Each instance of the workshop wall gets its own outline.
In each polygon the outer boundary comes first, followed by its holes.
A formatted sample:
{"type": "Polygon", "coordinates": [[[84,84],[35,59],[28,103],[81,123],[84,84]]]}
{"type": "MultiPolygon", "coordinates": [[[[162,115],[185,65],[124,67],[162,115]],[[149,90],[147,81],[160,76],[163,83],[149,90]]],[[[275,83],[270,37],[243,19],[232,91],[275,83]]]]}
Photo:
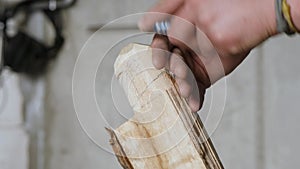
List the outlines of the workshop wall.
{"type": "Polygon", "coordinates": [[[23,114],[23,103],[24,101],[21,93],[20,84],[20,77],[16,74],[12,72],[7,70],[2,73],[1,81],[0,86],[0,169],[11,169],[15,168],[18,169],[28,169],[29,163],[29,152],[28,154],[29,146],[29,137],[25,129],[24,119],[23,114]]]}

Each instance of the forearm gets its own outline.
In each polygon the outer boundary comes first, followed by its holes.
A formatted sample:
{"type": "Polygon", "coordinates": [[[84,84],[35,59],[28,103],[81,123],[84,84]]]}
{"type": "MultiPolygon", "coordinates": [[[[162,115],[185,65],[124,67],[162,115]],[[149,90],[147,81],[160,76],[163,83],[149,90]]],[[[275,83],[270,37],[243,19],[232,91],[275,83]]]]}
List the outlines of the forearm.
{"type": "Polygon", "coordinates": [[[291,8],[291,15],[293,22],[297,29],[298,30],[300,30],[300,0],[287,0],[287,1],[291,8]]]}

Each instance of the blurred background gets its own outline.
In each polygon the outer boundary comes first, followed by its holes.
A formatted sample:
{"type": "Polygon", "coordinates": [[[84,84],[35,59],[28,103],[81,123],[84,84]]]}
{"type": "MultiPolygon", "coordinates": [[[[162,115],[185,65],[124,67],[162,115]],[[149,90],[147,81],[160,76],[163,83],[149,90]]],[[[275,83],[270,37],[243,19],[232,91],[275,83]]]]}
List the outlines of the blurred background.
{"type": "MultiPolygon", "coordinates": [[[[32,78],[22,73],[16,73],[8,69],[4,69],[1,76],[0,101],[0,169],[90,169],[98,169],[103,168],[116,169],[121,168],[113,155],[101,149],[89,139],[81,127],[76,116],[72,100],[72,78],[75,62],[81,49],[90,36],[101,26],[119,17],[134,13],[146,11],[150,6],[154,4],[155,0],[83,0],[77,2],[73,7],[60,10],[63,25],[62,32],[65,40],[60,52],[46,73],[42,76],[32,78]]],[[[298,122],[300,118],[299,104],[300,94],[300,65],[300,40],[299,36],[289,37],[281,35],[269,40],[251,52],[250,56],[231,74],[227,78],[227,96],[224,114],[219,126],[212,136],[213,141],[225,168],[234,169],[273,169],[298,168],[298,157],[300,137],[298,133],[300,126],[298,122]]],[[[31,16],[26,26],[27,30],[36,38],[47,39],[53,35],[53,31],[49,31],[48,23],[43,15],[37,12],[31,16]]],[[[103,37],[107,41],[113,40],[121,32],[132,31],[124,28],[124,29],[107,30],[103,37]]],[[[7,6],[12,6],[21,1],[13,0],[0,0],[0,11],[4,11],[7,6]]],[[[105,44],[100,44],[98,49],[90,52],[95,53],[95,58],[100,53],[106,52],[105,44]]],[[[104,140],[110,139],[103,131],[98,132],[104,140]]],[[[98,93],[102,97],[106,97],[104,93],[98,93]]]]}

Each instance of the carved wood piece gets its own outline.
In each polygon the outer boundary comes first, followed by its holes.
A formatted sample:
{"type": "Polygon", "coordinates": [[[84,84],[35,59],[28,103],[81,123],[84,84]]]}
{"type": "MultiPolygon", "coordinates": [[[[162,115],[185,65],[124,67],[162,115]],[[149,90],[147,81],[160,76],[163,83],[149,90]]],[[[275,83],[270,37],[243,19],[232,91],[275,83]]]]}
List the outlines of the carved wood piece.
{"type": "Polygon", "coordinates": [[[156,70],[152,64],[152,49],[148,46],[137,44],[128,44],[120,53],[115,63],[115,74],[125,91],[135,114],[132,118],[123,124],[115,130],[107,129],[111,136],[110,142],[117,157],[124,169],[224,169],[210,139],[207,138],[207,134],[198,115],[191,112],[186,100],[179,95],[174,79],[164,70],[156,70]]]}

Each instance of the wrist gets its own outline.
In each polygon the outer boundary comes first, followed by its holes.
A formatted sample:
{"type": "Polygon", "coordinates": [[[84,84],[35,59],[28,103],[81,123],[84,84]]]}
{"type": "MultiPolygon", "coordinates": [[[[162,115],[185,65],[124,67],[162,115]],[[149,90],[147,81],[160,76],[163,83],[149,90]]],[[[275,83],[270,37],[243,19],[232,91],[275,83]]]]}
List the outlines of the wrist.
{"type": "Polygon", "coordinates": [[[276,35],[278,33],[277,28],[276,19],[275,4],[275,0],[264,0],[260,1],[260,6],[264,9],[260,9],[265,13],[261,16],[264,16],[265,24],[265,28],[267,32],[268,30],[268,34],[270,37],[276,35]]]}
{"type": "Polygon", "coordinates": [[[287,2],[290,6],[291,10],[290,12],[291,12],[290,14],[295,27],[296,27],[299,32],[300,28],[300,1],[298,0],[287,0],[287,2]]]}

